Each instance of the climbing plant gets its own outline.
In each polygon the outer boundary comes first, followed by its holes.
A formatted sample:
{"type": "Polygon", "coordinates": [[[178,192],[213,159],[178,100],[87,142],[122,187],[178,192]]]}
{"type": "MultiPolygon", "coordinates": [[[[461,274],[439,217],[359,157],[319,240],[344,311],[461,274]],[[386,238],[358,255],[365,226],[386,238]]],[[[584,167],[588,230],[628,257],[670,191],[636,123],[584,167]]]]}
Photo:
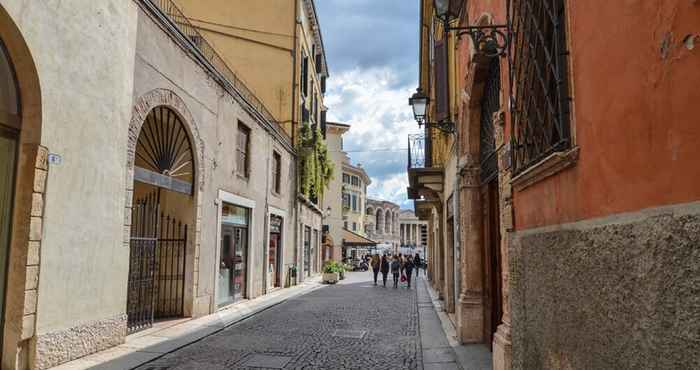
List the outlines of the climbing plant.
{"type": "Polygon", "coordinates": [[[333,177],[334,171],[334,166],[330,159],[326,145],[322,138],[322,133],[318,128],[313,129],[305,122],[301,128],[299,145],[301,146],[298,151],[301,171],[301,192],[308,198],[316,201],[320,200],[333,177]]]}

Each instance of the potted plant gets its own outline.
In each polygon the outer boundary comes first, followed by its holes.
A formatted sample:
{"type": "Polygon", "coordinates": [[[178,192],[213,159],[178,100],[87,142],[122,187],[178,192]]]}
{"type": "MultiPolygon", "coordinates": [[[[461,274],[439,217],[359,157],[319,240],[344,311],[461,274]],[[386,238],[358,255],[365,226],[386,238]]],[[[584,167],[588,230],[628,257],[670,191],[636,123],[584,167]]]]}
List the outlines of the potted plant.
{"type": "Polygon", "coordinates": [[[342,269],[341,265],[334,261],[330,261],[324,266],[323,273],[323,283],[334,284],[341,278],[339,276],[342,269]]]}

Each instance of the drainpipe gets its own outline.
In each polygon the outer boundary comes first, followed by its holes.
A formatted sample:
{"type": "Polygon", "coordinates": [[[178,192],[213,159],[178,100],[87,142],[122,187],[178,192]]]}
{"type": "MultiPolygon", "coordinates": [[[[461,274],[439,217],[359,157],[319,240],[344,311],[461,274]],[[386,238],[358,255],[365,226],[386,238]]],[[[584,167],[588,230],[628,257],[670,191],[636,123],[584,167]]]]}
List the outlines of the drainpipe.
{"type": "MultiPolygon", "coordinates": [[[[294,27],[294,34],[292,52],[292,91],[292,115],[291,119],[292,131],[292,145],[296,148],[296,108],[297,86],[296,88],[297,74],[296,72],[297,64],[298,27],[300,23],[298,19],[299,4],[299,0],[294,0],[294,17],[293,21],[294,27]]],[[[293,209],[294,215],[291,220],[294,228],[294,265],[298,265],[298,252],[300,247],[299,240],[299,206],[298,193],[300,188],[298,152],[294,159],[295,167],[295,174],[294,172],[295,183],[292,196],[293,198],[293,209]]],[[[296,272],[295,283],[298,283],[299,275],[299,267],[296,272]]],[[[292,283],[291,276],[289,276],[290,287],[292,283]]]]}

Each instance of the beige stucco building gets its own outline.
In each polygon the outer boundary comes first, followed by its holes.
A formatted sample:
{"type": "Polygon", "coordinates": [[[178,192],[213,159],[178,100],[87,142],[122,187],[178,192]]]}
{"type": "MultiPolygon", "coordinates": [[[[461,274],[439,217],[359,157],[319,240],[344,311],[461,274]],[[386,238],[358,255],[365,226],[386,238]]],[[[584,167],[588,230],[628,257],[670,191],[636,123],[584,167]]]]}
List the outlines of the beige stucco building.
{"type": "Polygon", "coordinates": [[[296,143],[299,123],[321,124],[325,117],[323,101],[328,70],[320,25],[313,0],[212,0],[204,2],[197,0],[175,0],[193,25],[209,40],[225,62],[253,92],[296,143]]]}
{"type": "Polygon", "coordinates": [[[150,326],[153,320],[201,316],[302,280],[320,270],[321,208],[297,195],[297,177],[296,153],[290,132],[262,107],[262,103],[232,70],[212,56],[207,37],[184,25],[175,8],[161,9],[166,2],[107,0],[68,7],[48,3],[5,0],[0,7],[0,152],[4,182],[0,187],[0,257],[9,261],[3,277],[2,358],[2,369],[44,369],[124,342],[126,335],[150,326]]]}
{"type": "Polygon", "coordinates": [[[408,248],[412,248],[425,257],[428,243],[428,222],[418,218],[412,210],[401,210],[399,214],[399,234],[401,247],[408,248]]]}
{"type": "Polygon", "coordinates": [[[343,150],[343,140],[342,135],[350,129],[350,125],[334,122],[328,122],[326,129],[326,142],[328,149],[329,155],[335,169],[336,174],[330,182],[323,200],[323,204],[322,208],[326,214],[324,220],[324,227],[327,233],[327,248],[324,252],[324,260],[332,259],[339,260],[342,258],[342,244],[344,223],[343,218],[343,204],[342,187],[343,189],[342,175],[338,176],[338,169],[342,169],[344,161],[347,161],[347,155],[343,150]]]}

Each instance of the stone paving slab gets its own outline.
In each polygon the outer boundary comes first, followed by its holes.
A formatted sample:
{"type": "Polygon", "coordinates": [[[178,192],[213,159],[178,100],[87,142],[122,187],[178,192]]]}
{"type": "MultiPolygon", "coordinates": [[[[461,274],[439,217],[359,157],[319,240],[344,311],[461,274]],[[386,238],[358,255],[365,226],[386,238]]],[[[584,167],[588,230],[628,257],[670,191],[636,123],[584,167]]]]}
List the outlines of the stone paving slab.
{"type": "Polygon", "coordinates": [[[182,319],[169,326],[158,328],[158,323],[154,329],[147,330],[128,336],[124,344],[67,363],[53,368],[53,370],[74,370],[91,369],[108,370],[117,369],[121,370],[135,368],[143,364],[161,357],[166,354],[219,332],[227,327],[277,305],[291,298],[302,296],[325,286],[320,283],[320,277],[310,279],[299,285],[289,288],[277,290],[269,294],[233,305],[214,314],[194,319],[182,319]]]}
{"type": "MultiPolygon", "coordinates": [[[[422,357],[415,290],[386,288],[368,283],[372,273],[367,272],[349,273],[346,279],[335,285],[309,293],[259,313],[249,320],[242,321],[221,331],[142,366],[139,370],[226,369],[253,369],[257,356],[290,357],[283,369],[387,369],[422,369],[422,357]]],[[[262,362],[263,368],[275,368],[262,362]]]]}

